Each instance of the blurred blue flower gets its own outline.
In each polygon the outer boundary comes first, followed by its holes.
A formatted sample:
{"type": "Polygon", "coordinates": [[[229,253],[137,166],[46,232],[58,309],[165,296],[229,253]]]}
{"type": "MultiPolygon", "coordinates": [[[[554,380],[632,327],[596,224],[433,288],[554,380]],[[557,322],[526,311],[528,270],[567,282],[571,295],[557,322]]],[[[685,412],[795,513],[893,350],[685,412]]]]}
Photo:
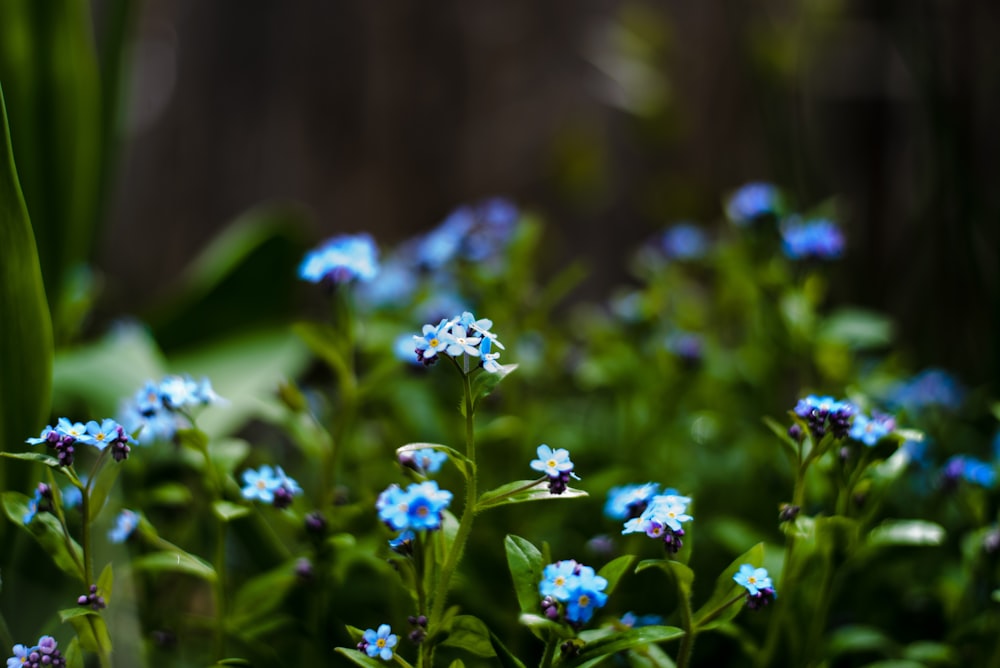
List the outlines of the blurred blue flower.
{"type": "Polygon", "coordinates": [[[440,528],[442,520],[442,513],[448,506],[453,496],[451,492],[440,489],[435,481],[428,481],[410,485],[405,491],[396,484],[392,484],[381,493],[376,502],[379,519],[387,524],[391,529],[399,531],[408,529],[417,530],[432,530],[440,528]]]}
{"type": "Polygon", "coordinates": [[[667,337],[666,342],[666,346],[669,351],[676,355],[683,361],[688,364],[694,364],[700,361],[703,355],[704,344],[702,335],[686,332],[675,332],[667,337]]]}
{"type": "Polygon", "coordinates": [[[875,413],[871,418],[861,413],[855,416],[849,432],[849,437],[870,447],[875,445],[880,440],[894,431],[895,427],[895,420],[893,416],[875,413]]]}
{"type": "Polygon", "coordinates": [[[652,626],[664,624],[664,620],[662,616],[654,614],[648,614],[639,616],[628,610],[619,620],[622,625],[629,628],[639,628],[647,626],[652,626]]]}
{"type": "Polygon", "coordinates": [[[831,221],[824,219],[819,219],[802,222],[797,219],[792,219],[782,226],[781,231],[783,242],[783,250],[786,256],[793,260],[808,259],[819,259],[824,260],[837,259],[842,255],[845,245],[844,236],[838,227],[831,221]]]}
{"type": "Polygon", "coordinates": [[[481,263],[500,256],[508,244],[519,215],[518,208],[506,199],[494,198],[471,205],[462,206],[451,212],[439,226],[420,239],[414,252],[419,264],[430,269],[437,269],[450,262],[458,259],[481,263]]]}
{"type": "Polygon", "coordinates": [[[995,486],[997,479],[997,473],[994,466],[971,456],[962,454],[953,456],[947,460],[942,469],[942,476],[946,484],[953,484],[960,480],[986,488],[991,488],[995,486]]]}
{"type": "Polygon", "coordinates": [[[708,238],[702,228],[690,223],[680,223],[664,231],[660,239],[660,245],[667,258],[681,260],[697,259],[703,257],[707,251],[709,246],[708,238]]]}
{"type": "Polygon", "coordinates": [[[412,553],[413,547],[413,542],[415,539],[415,533],[411,530],[406,530],[402,532],[395,538],[388,541],[390,549],[399,554],[408,555],[412,553]]]}
{"type": "Polygon", "coordinates": [[[772,184],[760,182],[750,182],[741,187],[730,196],[726,204],[726,214],[733,223],[740,226],[744,226],[766,216],[776,216],[780,212],[781,198],[779,190],[772,184]]]}
{"type": "Polygon", "coordinates": [[[332,285],[354,281],[369,282],[379,273],[378,250],[371,236],[365,233],[355,235],[342,235],[326,240],[317,248],[308,252],[299,267],[299,277],[307,281],[332,285]]]}
{"type": "Polygon", "coordinates": [[[659,491],[659,484],[651,482],[643,484],[633,484],[613,487],[609,490],[604,508],[604,515],[610,519],[621,521],[639,516],[645,509],[650,501],[659,491]]]}
{"type": "Polygon", "coordinates": [[[847,436],[851,427],[851,418],[855,416],[858,408],[848,401],[838,401],[829,396],[820,397],[815,395],[810,395],[798,401],[793,411],[798,416],[806,421],[810,430],[816,438],[822,438],[828,430],[833,432],[834,436],[839,439],[847,436]]]}
{"type": "Polygon", "coordinates": [[[7,668],[20,668],[28,664],[30,660],[29,658],[30,654],[35,648],[33,647],[28,647],[22,644],[17,644],[12,647],[13,652],[13,656],[7,659],[7,668]]]}
{"type": "MultiPolygon", "coordinates": [[[[61,492],[62,503],[64,510],[69,510],[82,504],[82,491],[74,485],[70,485],[61,492]]],[[[86,476],[80,476],[80,479],[85,485],[87,480],[86,476]]]]}
{"type": "Polygon", "coordinates": [[[430,448],[423,448],[408,453],[416,469],[422,473],[426,474],[430,474],[439,472],[444,462],[448,460],[448,456],[446,452],[430,448]]]}
{"type": "Polygon", "coordinates": [[[48,510],[52,499],[52,492],[50,487],[44,483],[39,483],[36,487],[33,497],[29,500],[28,509],[22,519],[24,525],[29,525],[33,520],[39,511],[48,510]]]}
{"type": "Polygon", "coordinates": [[[114,527],[108,533],[109,540],[114,543],[123,543],[129,538],[138,526],[139,522],[139,515],[131,510],[123,509],[116,518],[114,527]]]}
{"type": "Polygon", "coordinates": [[[905,410],[912,415],[916,415],[922,409],[933,406],[954,410],[960,406],[964,398],[965,390],[961,383],[952,375],[942,369],[930,368],[919,373],[908,380],[898,383],[891,388],[887,397],[888,402],[905,410]]]}
{"type": "Polygon", "coordinates": [[[242,477],[244,485],[241,491],[244,498],[248,500],[257,500],[267,503],[273,503],[275,498],[275,491],[282,486],[282,479],[277,476],[273,468],[268,465],[262,465],[259,470],[248,469],[243,472],[242,477]]]}

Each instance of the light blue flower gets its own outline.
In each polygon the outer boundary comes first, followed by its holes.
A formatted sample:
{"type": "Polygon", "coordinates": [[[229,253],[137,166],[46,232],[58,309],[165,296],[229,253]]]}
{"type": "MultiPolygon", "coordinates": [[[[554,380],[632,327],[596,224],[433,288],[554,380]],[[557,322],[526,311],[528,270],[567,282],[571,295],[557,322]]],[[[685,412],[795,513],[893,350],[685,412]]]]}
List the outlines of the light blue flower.
{"type": "MultiPolygon", "coordinates": [[[[82,491],[77,487],[72,485],[61,491],[62,506],[66,511],[82,504],[82,491]]],[[[86,476],[80,476],[80,480],[85,484],[87,479],[86,476]]]]}
{"type": "Polygon", "coordinates": [[[607,586],[607,580],[601,576],[597,576],[591,568],[583,567],[578,577],[573,583],[566,606],[566,619],[571,622],[581,624],[590,621],[596,609],[604,606],[607,600],[607,594],[603,591],[607,586]]]}
{"type": "Polygon", "coordinates": [[[500,343],[484,337],[480,345],[480,349],[483,369],[490,373],[497,373],[501,371],[501,366],[498,361],[500,354],[499,352],[495,353],[491,352],[493,343],[500,343]]]}
{"type": "Polygon", "coordinates": [[[38,445],[44,443],[54,443],[59,440],[61,433],[50,425],[43,429],[39,437],[29,437],[25,442],[32,445],[38,445]]]}
{"type": "Polygon", "coordinates": [[[127,509],[123,509],[116,518],[114,527],[108,533],[109,540],[114,543],[122,543],[129,538],[138,526],[139,522],[139,515],[133,511],[127,509]]]}
{"type": "Polygon", "coordinates": [[[404,530],[409,528],[409,517],[410,495],[397,484],[393,484],[381,492],[376,501],[376,508],[380,520],[384,522],[391,528],[395,530],[404,530]]]}
{"type": "Polygon", "coordinates": [[[659,487],[658,483],[649,482],[644,484],[634,484],[612,487],[608,492],[608,496],[604,508],[604,515],[610,519],[619,520],[625,520],[631,517],[638,516],[646,507],[652,498],[657,494],[659,487]]]}
{"type": "Polygon", "coordinates": [[[642,517],[648,521],[652,521],[666,526],[675,532],[681,530],[681,524],[693,520],[692,516],[688,515],[684,504],[675,502],[673,503],[666,501],[657,502],[658,497],[654,497],[653,501],[643,513],[642,517]]]}
{"type": "Polygon", "coordinates": [[[337,284],[355,280],[367,282],[375,278],[379,271],[378,250],[370,235],[364,233],[356,235],[343,235],[329,239],[316,249],[308,252],[299,267],[299,278],[315,283],[326,282],[337,284]]]}
{"type": "Polygon", "coordinates": [[[32,647],[30,648],[22,644],[17,644],[13,646],[13,656],[7,659],[7,668],[19,668],[29,663],[29,659],[30,653],[35,649],[32,647]]]}
{"type": "Polygon", "coordinates": [[[57,423],[56,430],[64,436],[68,436],[74,440],[80,440],[87,433],[87,427],[84,423],[78,422],[74,423],[66,418],[60,418],[57,423]]]}
{"type": "Polygon", "coordinates": [[[442,332],[442,339],[447,344],[446,353],[453,357],[457,357],[463,354],[469,355],[471,357],[480,357],[480,352],[479,345],[483,337],[469,335],[466,327],[457,322],[451,324],[446,331],[442,332]]]}
{"type": "Polygon", "coordinates": [[[687,260],[701,258],[708,249],[708,238],[700,227],[690,223],[679,223],[664,232],[660,241],[662,249],[669,259],[687,260]]]}
{"type": "Polygon", "coordinates": [[[543,577],[539,585],[539,591],[542,596],[549,596],[564,602],[568,600],[570,593],[570,587],[573,586],[578,575],[578,569],[580,565],[574,560],[570,559],[555,562],[546,566],[543,570],[543,577]]]}
{"type": "Polygon", "coordinates": [[[107,447],[110,443],[118,438],[118,424],[115,420],[109,419],[105,419],[100,423],[93,420],[89,421],[86,425],[86,432],[79,440],[84,443],[94,446],[101,450],[107,447]]]}
{"type": "Polygon", "coordinates": [[[538,458],[530,462],[531,468],[535,470],[543,473],[547,476],[556,478],[560,477],[562,473],[572,471],[574,467],[569,454],[568,450],[561,448],[554,450],[546,444],[542,444],[537,447],[536,453],[538,458]]]}
{"type": "Polygon", "coordinates": [[[444,462],[448,460],[448,456],[446,452],[430,448],[423,448],[412,452],[412,461],[419,471],[428,474],[439,472],[444,462]]]}
{"type": "Polygon", "coordinates": [[[761,590],[773,590],[773,585],[766,569],[762,568],[756,568],[749,564],[743,564],[733,578],[738,584],[746,588],[748,592],[751,596],[757,596],[761,590]]]}
{"type": "Polygon", "coordinates": [[[270,465],[262,465],[259,470],[249,469],[245,470],[242,475],[244,486],[241,491],[244,498],[248,500],[257,500],[267,503],[273,503],[275,491],[282,486],[283,482],[275,473],[270,465]]]}
{"type": "Polygon", "coordinates": [[[781,196],[779,190],[772,184],[760,182],[750,182],[741,187],[732,194],[726,204],[726,215],[735,224],[739,226],[745,226],[765,216],[773,216],[779,213],[781,205],[781,196]]]}
{"type": "Polygon", "coordinates": [[[431,530],[440,528],[442,520],[442,513],[450,503],[452,496],[451,492],[439,489],[437,482],[433,481],[428,481],[413,485],[408,488],[409,502],[407,522],[409,528],[416,530],[427,529],[431,530]]]}
{"type": "Polygon", "coordinates": [[[849,434],[852,439],[859,441],[870,447],[873,446],[884,437],[889,435],[894,430],[895,422],[891,416],[876,415],[871,417],[861,414],[857,414],[854,418],[849,434]]]}
{"type": "Polygon", "coordinates": [[[420,351],[420,360],[428,360],[432,359],[440,352],[446,349],[448,345],[446,338],[447,331],[454,322],[442,318],[438,325],[425,324],[422,329],[422,335],[415,335],[412,337],[415,345],[415,350],[420,351]]]}
{"type": "Polygon", "coordinates": [[[391,633],[391,627],[387,624],[383,624],[379,626],[378,630],[368,629],[363,633],[363,639],[367,656],[373,658],[377,657],[385,661],[391,660],[398,641],[398,637],[391,633]]]}

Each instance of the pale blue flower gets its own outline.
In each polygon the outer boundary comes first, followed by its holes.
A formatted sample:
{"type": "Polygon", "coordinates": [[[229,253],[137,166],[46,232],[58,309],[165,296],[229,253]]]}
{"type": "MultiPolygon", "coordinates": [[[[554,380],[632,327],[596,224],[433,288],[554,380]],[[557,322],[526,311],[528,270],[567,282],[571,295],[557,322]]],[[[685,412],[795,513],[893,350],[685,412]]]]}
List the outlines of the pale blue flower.
{"type": "Polygon", "coordinates": [[[139,515],[133,511],[127,509],[123,509],[116,518],[114,527],[108,533],[109,540],[114,543],[121,543],[128,539],[139,525],[139,515]]]}
{"type": "Polygon", "coordinates": [[[773,585],[766,569],[762,568],[756,568],[749,564],[743,564],[733,578],[738,584],[746,588],[748,592],[751,596],[757,596],[761,590],[773,590],[773,585]]]}

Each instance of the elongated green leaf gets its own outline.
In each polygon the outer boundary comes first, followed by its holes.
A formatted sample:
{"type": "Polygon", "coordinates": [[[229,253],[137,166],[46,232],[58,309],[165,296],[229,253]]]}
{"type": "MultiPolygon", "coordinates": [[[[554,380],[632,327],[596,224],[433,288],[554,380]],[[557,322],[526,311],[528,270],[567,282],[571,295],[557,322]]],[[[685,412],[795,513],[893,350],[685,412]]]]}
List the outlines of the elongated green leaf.
{"type": "Polygon", "coordinates": [[[3,510],[12,523],[22,527],[32,535],[63,572],[82,582],[84,578],[82,548],[71,538],[66,538],[56,517],[51,514],[42,512],[36,514],[29,525],[25,525],[23,521],[28,511],[29,498],[19,492],[10,491],[2,493],[3,510]]]}
{"type": "Polygon", "coordinates": [[[658,568],[665,571],[676,583],[680,595],[690,600],[692,593],[692,588],[695,577],[693,570],[686,565],[673,560],[663,559],[652,559],[642,561],[636,568],[636,574],[650,568],[658,568]]]}
{"type": "Polygon", "coordinates": [[[216,580],[217,576],[212,566],[203,560],[186,552],[176,551],[160,551],[141,556],[134,559],[131,564],[134,569],[139,571],[160,572],[168,571],[188,574],[211,582],[216,580]]]}
{"type": "Polygon", "coordinates": [[[218,500],[213,503],[213,510],[217,517],[225,522],[229,522],[249,514],[250,509],[244,506],[224,500],[218,500]]]}
{"type": "Polygon", "coordinates": [[[635,555],[624,555],[615,559],[608,563],[598,571],[598,575],[605,578],[608,584],[603,592],[610,596],[617,586],[620,579],[629,569],[635,560],[635,555]]]}
{"type": "Polygon", "coordinates": [[[476,512],[504,505],[535,501],[580,498],[588,495],[587,491],[569,487],[561,494],[550,493],[545,480],[517,480],[505,484],[482,494],[476,505],[476,512]]]}
{"type": "Polygon", "coordinates": [[[112,564],[109,562],[102,570],[96,583],[98,589],[98,593],[104,600],[106,604],[110,605],[112,599],[113,587],[113,573],[112,564]]]}
{"type": "Polygon", "coordinates": [[[525,539],[515,535],[508,535],[505,539],[505,549],[508,564],[521,612],[534,612],[538,610],[540,599],[538,587],[541,579],[543,566],[541,552],[530,542],[525,539]]]}
{"type": "MultiPolygon", "coordinates": [[[[19,183],[12,149],[3,92],[0,88],[0,324],[0,450],[12,452],[24,449],[24,439],[38,435],[49,412],[53,350],[52,329],[33,232],[19,183]]],[[[5,488],[13,487],[8,475],[5,488]]]]}
{"type": "Polygon", "coordinates": [[[480,657],[490,657],[496,654],[490,639],[490,632],[483,621],[471,615],[458,615],[451,622],[447,636],[441,644],[462,649],[480,657]]]}
{"type": "Polygon", "coordinates": [[[474,472],[475,465],[462,454],[453,448],[441,444],[431,443],[409,443],[396,449],[397,457],[403,453],[412,452],[424,449],[431,449],[446,453],[451,461],[456,465],[467,479],[474,472]]]}
{"type": "Polygon", "coordinates": [[[58,611],[61,621],[70,623],[74,628],[79,639],[81,648],[89,652],[110,654],[112,649],[110,636],[103,618],[100,614],[88,608],[79,607],[58,611]]]}
{"type": "Polygon", "coordinates": [[[104,507],[111,489],[121,470],[121,463],[108,461],[97,474],[97,478],[91,488],[90,496],[89,515],[92,522],[99,514],[104,507]]]}
{"type": "Polygon", "coordinates": [[[495,634],[491,630],[490,635],[490,641],[498,660],[503,668],[525,668],[524,664],[511,652],[495,634]]]}
{"type": "MultiPolygon", "coordinates": [[[[518,364],[510,364],[508,365],[500,365],[499,370],[495,372],[482,371],[473,381],[472,389],[474,408],[483,399],[490,395],[503,380],[517,369],[518,364]]],[[[464,415],[464,403],[462,409],[464,415]]]]}
{"type": "Polygon", "coordinates": [[[631,649],[635,647],[678,639],[684,635],[684,630],[669,626],[648,626],[635,628],[613,634],[586,644],[576,657],[560,662],[560,666],[572,667],[579,666],[600,657],[631,649]]]}
{"type": "Polygon", "coordinates": [[[61,465],[55,457],[45,454],[37,452],[22,452],[18,453],[4,452],[0,452],[0,456],[11,459],[34,462],[42,464],[51,468],[66,476],[72,480],[78,482],[78,479],[72,470],[61,465]]]}
{"type": "Polygon", "coordinates": [[[356,649],[337,647],[335,651],[354,663],[365,668],[385,668],[386,662],[373,658],[369,657],[364,653],[356,649]]]}
{"type": "Polygon", "coordinates": [[[742,564],[748,564],[755,567],[762,567],[764,559],[764,543],[759,543],[732,561],[728,567],[718,576],[713,593],[709,600],[693,614],[693,628],[700,632],[719,624],[733,619],[741,609],[743,605],[738,601],[728,604],[739,596],[743,588],[732,579],[742,564]]]}
{"type": "Polygon", "coordinates": [[[531,613],[521,613],[518,619],[520,624],[527,627],[539,638],[547,642],[550,637],[555,637],[563,639],[568,639],[574,637],[575,633],[566,625],[548,619],[542,615],[531,613]]]}
{"type": "Polygon", "coordinates": [[[946,535],[945,529],[936,523],[922,520],[886,520],[869,532],[867,539],[868,545],[878,546],[901,545],[917,546],[922,545],[939,545],[943,542],[946,535]]]}
{"type": "Polygon", "coordinates": [[[295,561],[290,561],[247,581],[236,593],[232,607],[233,612],[231,619],[227,620],[227,625],[235,629],[246,627],[263,618],[272,616],[274,612],[281,604],[289,590],[296,583],[295,561]]]}
{"type": "Polygon", "coordinates": [[[64,658],[66,662],[66,668],[84,668],[85,665],[83,655],[79,645],[79,639],[74,637],[70,642],[63,653],[64,658]]]}
{"type": "Polygon", "coordinates": [[[795,462],[798,455],[798,445],[788,434],[788,428],[772,418],[765,415],[762,419],[765,425],[777,436],[779,440],[785,447],[790,457],[792,462],[795,462]]]}

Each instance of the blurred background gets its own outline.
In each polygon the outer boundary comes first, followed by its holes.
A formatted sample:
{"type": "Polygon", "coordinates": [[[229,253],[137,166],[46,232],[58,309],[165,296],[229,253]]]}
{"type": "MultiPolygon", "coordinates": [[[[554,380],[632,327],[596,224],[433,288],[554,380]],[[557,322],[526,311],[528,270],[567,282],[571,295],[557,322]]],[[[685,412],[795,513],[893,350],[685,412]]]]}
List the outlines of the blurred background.
{"type": "MultiPolygon", "coordinates": [[[[131,313],[155,321],[149,305],[161,301],[195,255],[231,221],[264,201],[295,203],[294,253],[334,233],[367,230],[387,246],[432,227],[462,203],[500,194],[542,214],[551,227],[550,254],[554,266],[582,255],[591,270],[579,296],[601,297],[627,278],[625,256],[638,243],[677,219],[720,225],[724,195],[749,180],[770,180],[786,190],[802,210],[835,196],[849,251],[835,270],[834,300],[889,312],[915,366],[943,365],[974,384],[998,377],[1000,359],[993,336],[1000,313],[998,262],[1000,199],[995,161],[1000,144],[1000,54],[992,47],[1000,25],[1000,5],[985,2],[938,0],[840,0],[560,1],[320,2],[158,0],[56,4],[45,10],[23,3],[26,13],[90,11],[94,34],[74,36],[82,55],[69,67],[92,72],[102,98],[89,108],[80,87],[24,104],[11,22],[0,67],[16,144],[39,113],[72,116],[78,143],[89,126],[108,157],[94,165],[77,154],[64,178],[97,171],[104,173],[103,197],[87,206],[94,232],[72,243],[79,255],[94,259],[100,295],[90,329],[100,331],[107,318],[131,313]]],[[[60,213],[46,198],[31,156],[23,156],[18,164],[33,220],[60,213]]],[[[68,262],[43,264],[51,299],[68,262]]],[[[37,53],[38,68],[60,69],[56,54],[37,53]]]]}

